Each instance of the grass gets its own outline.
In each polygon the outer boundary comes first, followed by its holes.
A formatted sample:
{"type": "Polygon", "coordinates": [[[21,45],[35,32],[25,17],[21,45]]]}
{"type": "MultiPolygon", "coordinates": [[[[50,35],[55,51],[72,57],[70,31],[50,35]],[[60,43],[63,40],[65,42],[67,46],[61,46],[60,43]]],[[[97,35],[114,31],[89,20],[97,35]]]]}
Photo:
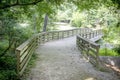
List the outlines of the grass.
{"type": "Polygon", "coordinates": [[[104,49],[100,49],[99,54],[101,56],[120,56],[120,54],[115,51],[111,49],[103,48],[104,49]]]}

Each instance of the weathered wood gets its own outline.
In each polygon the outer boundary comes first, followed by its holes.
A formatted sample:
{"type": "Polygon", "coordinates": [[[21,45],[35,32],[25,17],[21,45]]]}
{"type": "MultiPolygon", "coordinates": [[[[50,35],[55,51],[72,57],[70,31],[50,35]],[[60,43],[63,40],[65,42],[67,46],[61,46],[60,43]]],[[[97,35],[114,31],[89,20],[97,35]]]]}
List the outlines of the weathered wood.
{"type": "MultiPolygon", "coordinates": [[[[83,55],[86,57],[87,55],[87,59],[89,59],[91,63],[95,63],[95,65],[99,65],[99,51],[100,45],[99,45],[95,43],[90,40],[89,39],[93,37],[95,37],[96,31],[92,31],[94,32],[91,32],[88,34],[89,33],[85,34],[80,35],[82,36],[78,35],[77,38],[77,46],[80,51],[82,51],[83,55]],[[93,58],[95,59],[91,59],[91,57],[93,58]],[[90,35],[93,34],[92,36],[90,35]],[[94,60],[94,61],[93,62],[93,60],[94,60]]],[[[97,30],[97,32],[98,32],[98,31],[97,30]]]]}
{"type": "MultiPolygon", "coordinates": [[[[88,38],[91,38],[91,35],[87,34],[86,34],[86,33],[90,33],[92,30],[88,28],[78,28],[76,29],[67,30],[51,31],[39,33],[35,35],[26,41],[18,47],[16,48],[17,64],[17,71],[20,77],[22,75],[32,55],[36,48],[39,44],[42,44],[46,42],[54,40],[63,38],[71,36],[74,36],[78,34],[83,35],[83,38],[85,35],[84,35],[85,33],[86,35],[86,38],[90,37],[88,38]],[[83,33],[84,33],[84,34],[81,34],[83,33]]],[[[88,50],[86,49],[90,50],[91,49],[87,48],[86,42],[87,42],[87,40],[83,41],[83,39],[78,39],[78,41],[77,41],[79,45],[78,45],[81,50],[88,50]],[[85,44],[84,46],[80,45],[81,42],[85,44]],[[84,48],[85,46],[86,48],[84,48]]],[[[90,42],[88,43],[90,44],[93,49],[95,45],[96,46],[94,43],[90,42]]]]}

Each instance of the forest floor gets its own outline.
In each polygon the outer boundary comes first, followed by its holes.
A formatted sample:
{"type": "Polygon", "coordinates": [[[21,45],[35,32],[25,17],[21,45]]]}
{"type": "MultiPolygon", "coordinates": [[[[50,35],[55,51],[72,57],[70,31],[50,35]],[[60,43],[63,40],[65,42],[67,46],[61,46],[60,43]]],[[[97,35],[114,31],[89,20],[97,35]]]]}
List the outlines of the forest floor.
{"type": "Polygon", "coordinates": [[[62,40],[57,40],[45,43],[45,44],[40,45],[36,51],[38,57],[36,63],[32,69],[31,69],[29,74],[26,79],[29,80],[119,80],[115,74],[111,72],[102,72],[98,70],[94,67],[87,61],[83,58],[81,54],[78,50],[76,46],[76,37],[69,37],[71,38],[60,39],[62,40]]]}

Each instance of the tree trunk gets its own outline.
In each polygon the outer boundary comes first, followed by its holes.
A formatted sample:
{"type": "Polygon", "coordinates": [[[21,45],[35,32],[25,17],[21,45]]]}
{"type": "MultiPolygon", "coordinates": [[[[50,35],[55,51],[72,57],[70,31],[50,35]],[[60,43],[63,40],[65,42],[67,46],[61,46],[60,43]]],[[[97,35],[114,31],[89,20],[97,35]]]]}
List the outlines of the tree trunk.
{"type": "Polygon", "coordinates": [[[37,16],[33,15],[33,20],[34,24],[33,22],[34,29],[34,33],[38,32],[37,31],[36,26],[36,20],[37,22],[36,17],[37,16]]]}
{"type": "Polygon", "coordinates": [[[47,32],[46,31],[48,20],[48,16],[46,12],[44,20],[43,32],[47,32]]]}

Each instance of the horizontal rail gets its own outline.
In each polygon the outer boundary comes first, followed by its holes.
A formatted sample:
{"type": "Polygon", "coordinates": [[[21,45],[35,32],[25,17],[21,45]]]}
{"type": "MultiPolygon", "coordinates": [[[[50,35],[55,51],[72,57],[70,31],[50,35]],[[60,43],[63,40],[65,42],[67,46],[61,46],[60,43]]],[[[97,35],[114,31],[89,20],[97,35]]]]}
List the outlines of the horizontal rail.
{"type": "Polygon", "coordinates": [[[34,37],[32,37],[18,47],[16,48],[17,62],[17,71],[20,77],[22,75],[31,57],[31,56],[35,50],[38,45],[41,44],[42,44],[49,41],[60,39],[76,35],[86,33],[88,33],[92,31],[92,29],[86,28],[79,28],[75,29],[68,30],[58,31],[51,31],[39,33],[35,35],[32,36],[34,37]]]}
{"type": "Polygon", "coordinates": [[[79,34],[90,32],[92,31],[92,29],[86,28],[79,28],[77,29],[66,30],[58,31],[52,31],[41,33],[38,34],[38,42],[39,44],[37,45],[50,41],[60,39],[72,36],[79,34]]]}
{"type": "MultiPolygon", "coordinates": [[[[90,62],[96,66],[100,65],[99,64],[99,51],[100,45],[95,43],[89,39],[88,40],[88,36],[87,39],[85,34],[84,36],[82,35],[83,36],[77,35],[77,37],[76,41],[77,39],[76,43],[79,50],[80,50],[84,57],[86,57],[90,62]]],[[[95,30],[94,32],[96,32],[95,30]]]]}
{"type": "Polygon", "coordinates": [[[86,38],[94,42],[98,40],[103,36],[102,29],[98,29],[100,30],[95,30],[87,33],[83,33],[79,35],[82,36],[84,38],[86,38]]]}
{"type": "Polygon", "coordinates": [[[15,53],[16,51],[17,59],[17,71],[19,75],[23,75],[22,74],[28,63],[31,57],[31,56],[36,48],[37,46],[37,36],[35,35],[29,39],[22,44],[18,47],[17,46],[15,53]]]}

